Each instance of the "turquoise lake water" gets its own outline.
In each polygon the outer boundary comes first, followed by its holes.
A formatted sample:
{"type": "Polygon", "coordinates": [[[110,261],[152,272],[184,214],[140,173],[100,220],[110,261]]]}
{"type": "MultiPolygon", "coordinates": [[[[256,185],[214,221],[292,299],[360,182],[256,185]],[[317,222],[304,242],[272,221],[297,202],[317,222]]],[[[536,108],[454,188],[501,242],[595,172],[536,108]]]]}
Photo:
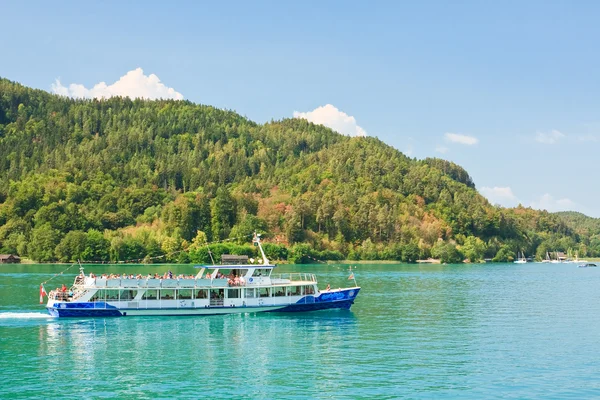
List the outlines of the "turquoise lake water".
{"type": "MultiPolygon", "coordinates": [[[[87,319],[56,319],[48,317],[39,302],[39,283],[66,267],[62,265],[0,265],[0,398],[267,398],[591,398],[600,396],[600,308],[600,268],[579,269],[576,264],[533,264],[421,266],[419,265],[359,265],[354,275],[362,289],[352,309],[293,314],[256,314],[202,317],[138,317],[87,319]]],[[[348,273],[340,267],[325,265],[277,267],[282,272],[316,272],[321,286],[347,286],[348,273]]],[[[193,266],[120,266],[90,266],[86,272],[163,272],[168,268],[177,273],[194,273],[193,266]]],[[[46,286],[47,290],[74,281],[75,267],[72,274],[61,275],[46,286]]]]}

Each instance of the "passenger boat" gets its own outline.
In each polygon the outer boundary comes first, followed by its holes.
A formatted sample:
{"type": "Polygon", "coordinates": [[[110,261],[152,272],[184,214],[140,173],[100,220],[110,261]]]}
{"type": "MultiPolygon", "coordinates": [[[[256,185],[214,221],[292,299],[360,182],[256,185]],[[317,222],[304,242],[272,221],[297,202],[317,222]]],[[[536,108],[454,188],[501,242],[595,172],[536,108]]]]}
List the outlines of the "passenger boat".
{"type": "Polygon", "coordinates": [[[315,274],[302,273],[272,274],[275,264],[270,264],[262,248],[260,236],[255,234],[252,242],[260,249],[263,264],[239,264],[198,266],[199,272],[194,276],[133,276],[114,278],[107,276],[86,275],[82,267],[71,288],[56,289],[49,293],[46,308],[52,316],[61,317],[161,316],[181,316],[268,312],[299,312],[338,308],[349,310],[360,290],[355,281],[353,287],[334,289],[319,290],[315,274]]]}

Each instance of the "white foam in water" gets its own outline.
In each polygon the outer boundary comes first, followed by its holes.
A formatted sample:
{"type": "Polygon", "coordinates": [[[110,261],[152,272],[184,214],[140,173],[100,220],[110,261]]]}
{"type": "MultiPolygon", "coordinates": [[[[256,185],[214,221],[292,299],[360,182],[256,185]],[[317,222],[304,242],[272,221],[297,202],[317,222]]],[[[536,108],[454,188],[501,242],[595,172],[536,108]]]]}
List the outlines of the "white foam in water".
{"type": "Polygon", "coordinates": [[[55,318],[50,315],[46,313],[28,312],[7,312],[3,313],[0,313],[0,319],[30,319],[55,318]]]}

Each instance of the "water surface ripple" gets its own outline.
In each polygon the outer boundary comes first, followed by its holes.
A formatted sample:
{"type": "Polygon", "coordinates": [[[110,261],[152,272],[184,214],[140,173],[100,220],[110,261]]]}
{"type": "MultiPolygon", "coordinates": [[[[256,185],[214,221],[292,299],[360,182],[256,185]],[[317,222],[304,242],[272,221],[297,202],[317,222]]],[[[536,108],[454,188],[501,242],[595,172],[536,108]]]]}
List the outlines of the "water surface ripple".
{"type": "MultiPolygon", "coordinates": [[[[587,398],[600,396],[600,381],[594,376],[600,368],[600,269],[579,269],[575,264],[477,265],[422,266],[388,265],[359,265],[355,276],[363,289],[351,311],[328,311],[299,314],[267,314],[200,317],[164,317],[88,319],[57,319],[47,316],[38,302],[38,284],[65,266],[41,265],[0,265],[0,352],[2,356],[0,398],[31,397],[92,398],[298,398],[587,398]]],[[[348,285],[347,272],[337,266],[280,266],[281,271],[316,271],[323,288],[328,283],[335,287],[348,285]]],[[[95,266],[94,272],[163,272],[166,266],[133,266],[95,266]]],[[[169,266],[176,273],[194,273],[192,266],[169,266]]],[[[63,275],[53,284],[70,283],[75,275],[63,275]]]]}

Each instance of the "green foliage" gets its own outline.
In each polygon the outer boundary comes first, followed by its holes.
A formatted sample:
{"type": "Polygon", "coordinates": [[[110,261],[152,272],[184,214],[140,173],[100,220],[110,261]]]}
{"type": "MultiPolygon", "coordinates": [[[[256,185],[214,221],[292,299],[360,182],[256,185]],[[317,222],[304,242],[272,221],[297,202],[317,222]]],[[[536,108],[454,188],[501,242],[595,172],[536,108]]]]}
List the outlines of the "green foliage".
{"type": "Polygon", "coordinates": [[[210,232],[210,211],[208,205],[208,198],[200,194],[186,193],[178,196],[174,201],[169,203],[163,208],[162,215],[162,220],[165,222],[167,234],[172,235],[176,233],[184,239],[189,241],[193,239],[199,230],[206,232],[210,232]]]}
{"type": "Polygon", "coordinates": [[[288,259],[291,263],[296,264],[304,264],[315,263],[318,259],[315,257],[319,255],[317,253],[309,244],[295,244],[291,249],[290,254],[288,259]]]}
{"type": "Polygon", "coordinates": [[[87,234],[81,231],[71,231],[67,233],[56,247],[55,253],[59,261],[64,262],[69,262],[83,259],[82,255],[84,254],[87,246],[87,234]]]}
{"type": "Polygon", "coordinates": [[[267,258],[271,261],[283,260],[287,260],[289,252],[287,247],[280,245],[272,243],[263,243],[263,249],[267,258]]]}
{"type": "Polygon", "coordinates": [[[218,243],[191,249],[189,253],[189,259],[191,263],[206,264],[213,264],[213,262],[219,264],[221,260],[221,256],[224,254],[246,255],[250,258],[257,258],[257,254],[255,248],[249,245],[239,245],[231,243],[218,243]]]}
{"type": "Polygon", "coordinates": [[[232,228],[230,232],[229,237],[233,239],[236,239],[238,243],[248,243],[254,232],[264,232],[268,231],[268,227],[265,221],[255,216],[250,214],[246,214],[242,221],[241,221],[232,228]]]}
{"type": "Polygon", "coordinates": [[[461,167],[457,165],[452,162],[446,160],[435,158],[426,158],[423,162],[426,164],[431,166],[440,170],[454,180],[458,182],[464,183],[467,187],[475,188],[474,183],[468,173],[461,167]]]}
{"type": "Polygon", "coordinates": [[[493,259],[494,262],[511,262],[515,260],[515,256],[516,252],[515,251],[511,246],[507,245],[503,245],[498,251],[496,255],[493,259]]]}
{"type": "Polygon", "coordinates": [[[432,257],[438,259],[443,263],[461,263],[464,257],[454,244],[441,241],[439,241],[431,248],[431,253],[432,257]]]}
{"type": "Polygon", "coordinates": [[[52,228],[52,226],[48,223],[35,228],[32,231],[32,237],[28,247],[28,253],[32,259],[42,262],[47,262],[56,261],[55,250],[61,238],[60,232],[52,228]]]}
{"type": "Polygon", "coordinates": [[[220,240],[228,237],[235,222],[236,216],[236,204],[229,191],[226,187],[218,187],[215,198],[211,202],[211,217],[213,236],[214,240],[220,240]]]}
{"type": "Polygon", "coordinates": [[[464,256],[472,262],[478,262],[484,259],[485,253],[487,249],[485,242],[479,238],[474,236],[470,236],[465,239],[464,244],[460,248],[460,250],[464,256]]]}
{"type": "Polygon", "coordinates": [[[104,262],[109,260],[110,241],[105,238],[102,233],[96,230],[89,230],[86,235],[86,245],[84,250],[81,255],[81,259],[85,260],[100,261],[104,262]]]}
{"type": "Polygon", "coordinates": [[[576,231],[578,234],[587,236],[600,234],[600,218],[592,218],[580,213],[570,211],[572,212],[558,212],[554,214],[568,226],[576,231]]]}
{"type": "Polygon", "coordinates": [[[413,242],[409,242],[401,246],[402,252],[402,256],[401,261],[406,262],[415,262],[419,257],[419,249],[418,244],[413,242]]]}
{"type": "MultiPolygon", "coordinates": [[[[375,138],[351,138],[298,118],[257,124],[233,112],[185,101],[114,98],[98,100],[75,100],[32,89],[0,78],[0,251],[28,256],[37,261],[68,260],[106,261],[145,260],[211,262],[203,242],[247,236],[257,229],[277,245],[268,249],[270,258],[308,263],[310,259],[385,259],[409,262],[436,254],[448,262],[456,262],[459,257],[509,259],[519,249],[540,256],[549,251],[579,252],[580,256],[600,256],[600,222],[574,213],[552,214],[520,207],[505,209],[493,206],[477,192],[469,174],[458,165],[441,159],[413,160],[375,138]]],[[[237,248],[214,248],[220,251],[241,251],[237,248]]],[[[250,246],[245,251],[257,256],[250,246]]]]}

